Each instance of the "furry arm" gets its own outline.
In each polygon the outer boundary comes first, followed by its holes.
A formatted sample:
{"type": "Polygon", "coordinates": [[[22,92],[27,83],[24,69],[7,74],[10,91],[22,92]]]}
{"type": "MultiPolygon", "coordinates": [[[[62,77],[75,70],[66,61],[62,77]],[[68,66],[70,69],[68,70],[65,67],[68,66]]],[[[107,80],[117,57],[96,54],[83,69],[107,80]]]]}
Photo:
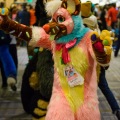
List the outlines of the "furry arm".
{"type": "Polygon", "coordinates": [[[49,35],[45,32],[43,28],[39,27],[32,27],[32,28],[22,24],[16,23],[18,22],[13,21],[10,19],[9,18],[6,14],[2,14],[0,11],[0,29],[6,32],[7,33],[11,34],[17,37],[18,38],[19,38],[28,42],[29,42],[30,45],[34,47],[41,47],[39,46],[49,49],[51,49],[51,41],[49,39],[49,35]]]}
{"type": "Polygon", "coordinates": [[[23,25],[11,20],[12,19],[9,19],[7,15],[2,15],[0,12],[0,29],[6,32],[7,33],[11,34],[21,39],[28,41],[30,41],[32,36],[32,29],[31,28],[24,25],[23,25]]]}
{"type": "Polygon", "coordinates": [[[111,59],[112,45],[112,40],[111,33],[109,31],[105,30],[103,30],[99,36],[97,32],[93,32],[92,36],[91,34],[92,45],[96,58],[97,62],[102,66],[104,67],[109,66],[109,63],[111,59]]]}

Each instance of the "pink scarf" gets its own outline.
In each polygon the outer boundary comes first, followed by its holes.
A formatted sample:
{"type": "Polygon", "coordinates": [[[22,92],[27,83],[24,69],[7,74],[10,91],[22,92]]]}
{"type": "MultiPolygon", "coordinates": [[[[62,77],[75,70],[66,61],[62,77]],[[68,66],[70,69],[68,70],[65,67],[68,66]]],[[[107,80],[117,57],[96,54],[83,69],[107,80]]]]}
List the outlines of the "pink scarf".
{"type": "Polygon", "coordinates": [[[70,62],[70,56],[68,52],[69,48],[72,48],[76,43],[77,39],[75,39],[70,41],[67,43],[66,43],[62,44],[64,43],[56,44],[56,50],[60,51],[62,48],[62,59],[65,65],[66,64],[69,62],[70,62]]]}

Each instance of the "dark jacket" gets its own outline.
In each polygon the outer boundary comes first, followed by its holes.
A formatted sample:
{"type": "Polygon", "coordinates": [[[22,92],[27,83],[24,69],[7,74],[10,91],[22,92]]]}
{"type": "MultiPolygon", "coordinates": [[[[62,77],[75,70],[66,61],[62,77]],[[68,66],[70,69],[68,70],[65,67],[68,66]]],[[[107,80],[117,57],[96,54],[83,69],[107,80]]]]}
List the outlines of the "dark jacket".
{"type": "Polygon", "coordinates": [[[3,45],[9,44],[11,42],[11,38],[10,35],[5,33],[4,31],[0,30],[0,46],[3,45]]]}
{"type": "Polygon", "coordinates": [[[23,11],[19,11],[17,14],[16,21],[17,21],[22,24],[29,26],[30,24],[30,13],[26,10],[21,10],[23,11]]]}

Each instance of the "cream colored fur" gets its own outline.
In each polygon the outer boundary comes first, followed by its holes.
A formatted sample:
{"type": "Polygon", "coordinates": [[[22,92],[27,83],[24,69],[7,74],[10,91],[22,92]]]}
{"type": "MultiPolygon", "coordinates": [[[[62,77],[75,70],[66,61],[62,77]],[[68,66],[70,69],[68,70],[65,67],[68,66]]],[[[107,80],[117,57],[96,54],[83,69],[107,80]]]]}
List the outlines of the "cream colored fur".
{"type": "Polygon", "coordinates": [[[60,0],[53,0],[48,2],[47,2],[45,7],[46,7],[47,14],[50,16],[52,16],[59,7],[60,9],[62,1],[60,0]]]}
{"type": "Polygon", "coordinates": [[[74,13],[75,9],[75,4],[74,0],[68,0],[67,3],[68,6],[67,9],[70,14],[74,13]]]}
{"type": "Polygon", "coordinates": [[[30,40],[29,45],[30,46],[35,46],[37,41],[40,40],[41,37],[39,36],[41,36],[40,31],[40,27],[32,27],[32,40],[30,40]]]}

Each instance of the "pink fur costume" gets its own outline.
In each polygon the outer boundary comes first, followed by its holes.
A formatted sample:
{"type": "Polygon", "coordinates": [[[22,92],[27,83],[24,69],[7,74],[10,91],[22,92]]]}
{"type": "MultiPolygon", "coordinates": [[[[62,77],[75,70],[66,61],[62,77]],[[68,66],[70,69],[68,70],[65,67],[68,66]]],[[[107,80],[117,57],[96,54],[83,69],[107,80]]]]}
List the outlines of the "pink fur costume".
{"type": "MultiPolygon", "coordinates": [[[[54,64],[54,79],[52,95],[48,108],[47,113],[45,120],[100,120],[100,114],[98,105],[97,88],[97,80],[96,65],[97,65],[94,53],[92,47],[91,39],[90,38],[91,32],[86,32],[86,33],[78,44],[71,49],[69,53],[70,55],[70,61],[68,64],[73,66],[77,71],[83,78],[84,80],[83,84],[72,87],[68,85],[67,79],[64,74],[64,70],[67,64],[61,64],[61,62],[60,58],[62,55],[62,50],[57,50],[56,47],[56,41],[51,41],[49,36],[52,36],[45,33],[49,31],[46,27],[47,25],[43,27],[46,31],[46,32],[41,28],[33,28],[32,41],[31,39],[30,44],[35,44],[35,46],[41,46],[47,48],[51,50],[53,54],[54,64]],[[36,35],[37,36],[39,37],[37,39],[36,35]]],[[[65,21],[61,23],[59,23],[65,26],[66,26],[67,31],[67,35],[71,33],[74,27],[74,23],[71,17],[71,16],[67,10],[63,8],[59,8],[53,15],[53,19],[55,22],[58,16],[63,16],[65,17],[65,21]]],[[[51,26],[54,28],[50,23],[51,26]]]]}
{"type": "MultiPolygon", "coordinates": [[[[53,0],[48,3],[46,7],[48,13],[52,15],[52,21],[42,27],[32,27],[32,28],[22,25],[10,20],[6,15],[0,15],[0,28],[7,32],[12,31],[12,34],[16,36],[29,42],[33,46],[37,47],[41,47],[49,49],[53,53],[54,67],[54,80],[51,99],[47,109],[47,113],[45,119],[46,120],[100,120],[100,113],[98,104],[97,87],[97,72],[96,70],[97,66],[97,62],[102,65],[106,65],[109,63],[110,57],[107,57],[107,54],[105,53],[103,44],[101,42],[100,38],[89,29],[84,27],[81,18],[79,14],[81,5],[79,0],[65,0],[61,1],[57,0],[53,0]],[[7,28],[4,26],[8,26],[7,28]]],[[[103,36],[107,36],[104,33],[103,36]]]]}
{"type": "MultiPolygon", "coordinates": [[[[64,73],[63,71],[62,75],[59,73],[59,69],[62,69],[57,67],[60,66],[56,64],[61,64],[60,60],[59,63],[56,63],[55,56],[57,53],[56,49],[55,48],[55,42],[51,42],[50,40],[47,41],[47,39],[41,39],[38,43],[40,47],[43,43],[47,42],[47,44],[43,44],[49,46],[43,46],[50,49],[50,44],[53,44],[51,45],[51,49],[53,52],[53,58],[55,63],[54,66],[54,81],[52,95],[48,108],[48,111],[46,116],[46,120],[94,120],[100,120],[100,115],[98,106],[97,87],[97,80],[96,65],[97,65],[92,48],[90,37],[90,33],[87,33],[81,41],[76,47],[77,47],[82,50],[82,53],[79,54],[83,54],[81,55],[86,56],[86,63],[82,61],[76,56],[71,56],[71,60],[73,59],[79,62],[77,67],[78,67],[84,70],[80,72],[84,72],[84,86],[83,84],[84,90],[83,92],[84,96],[84,100],[82,101],[80,97],[77,97],[77,100],[74,102],[82,102],[81,104],[80,106],[75,106],[79,103],[76,103],[74,104],[73,94],[79,94],[79,90],[81,89],[81,86],[75,86],[78,87],[79,87],[77,91],[74,86],[73,88],[71,88],[67,85],[63,85],[67,83],[62,83],[60,79],[61,79],[60,76],[65,76],[63,75],[64,73]],[[69,104],[70,101],[74,108],[74,110],[72,110],[70,105],[69,104]],[[66,90],[70,92],[68,93],[64,94],[64,89],[68,89],[66,90]],[[70,95],[68,96],[70,100],[68,103],[68,100],[66,98],[66,94],[70,95]],[[87,69],[83,67],[87,64],[87,69]],[[66,87],[68,88],[63,88],[66,87]],[[82,65],[83,62],[83,66],[82,65]]],[[[45,32],[44,35],[46,34],[45,32]]],[[[72,60],[71,63],[72,65],[72,60]]]]}

